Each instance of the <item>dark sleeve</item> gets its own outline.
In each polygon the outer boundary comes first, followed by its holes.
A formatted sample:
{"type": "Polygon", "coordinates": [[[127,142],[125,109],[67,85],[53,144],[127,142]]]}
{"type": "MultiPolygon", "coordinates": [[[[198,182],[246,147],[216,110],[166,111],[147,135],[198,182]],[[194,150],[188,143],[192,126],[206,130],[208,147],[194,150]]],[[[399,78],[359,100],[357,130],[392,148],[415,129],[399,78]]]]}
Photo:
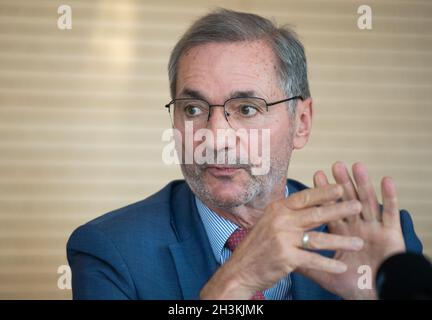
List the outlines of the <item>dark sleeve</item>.
{"type": "Polygon", "coordinates": [[[400,213],[400,217],[402,230],[404,238],[407,251],[415,253],[422,253],[423,249],[422,243],[421,242],[415,232],[414,229],[413,223],[410,214],[405,210],[401,210],[400,213]]]}
{"type": "Polygon", "coordinates": [[[127,266],[115,245],[110,238],[95,226],[87,224],[75,230],[69,239],[67,246],[67,258],[72,271],[72,281],[73,299],[88,299],[93,300],[102,299],[107,300],[111,299],[116,300],[133,299],[137,299],[135,287],[127,266]]]}

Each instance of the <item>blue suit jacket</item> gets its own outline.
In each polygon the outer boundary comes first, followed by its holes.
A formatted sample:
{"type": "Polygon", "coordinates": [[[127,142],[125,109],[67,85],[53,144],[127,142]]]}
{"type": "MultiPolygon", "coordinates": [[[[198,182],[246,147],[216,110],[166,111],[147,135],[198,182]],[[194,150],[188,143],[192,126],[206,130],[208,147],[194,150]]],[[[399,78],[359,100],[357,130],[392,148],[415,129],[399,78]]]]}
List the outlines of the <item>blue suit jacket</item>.
{"type": "MultiPolygon", "coordinates": [[[[73,299],[199,299],[199,292],[219,266],[213,254],[205,231],[195,205],[194,195],[184,180],[177,180],[170,183],[157,193],[144,200],[106,214],[80,227],[72,233],[67,245],[67,254],[72,273],[73,299]]],[[[292,273],[292,293],[294,299],[339,299],[335,295],[325,290],[312,281],[296,273],[292,273]]],[[[401,211],[401,222],[406,245],[409,251],[422,252],[422,246],[414,231],[411,218],[406,211],[401,211]]],[[[290,194],[307,187],[296,181],[288,180],[290,194]]],[[[317,228],[325,232],[326,226],[317,228]]],[[[321,252],[325,255],[331,255],[331,252],[321,252]]]]}

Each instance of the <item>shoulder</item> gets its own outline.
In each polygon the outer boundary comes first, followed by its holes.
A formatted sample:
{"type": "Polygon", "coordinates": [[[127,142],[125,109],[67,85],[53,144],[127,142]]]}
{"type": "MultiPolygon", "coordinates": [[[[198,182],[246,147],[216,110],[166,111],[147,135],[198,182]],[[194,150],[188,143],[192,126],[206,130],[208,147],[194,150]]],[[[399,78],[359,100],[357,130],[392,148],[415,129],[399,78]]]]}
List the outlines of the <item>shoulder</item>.
{"type": "MultiPolygon", "coordinates": [[[[111,242],[119,244],[125,243],[130,244],[130,242],[136,240],[155,239],[155,235],[158,234],[157,239],[164,235],[161,240],[170,241],[174,235],[170,230],[171,211],[172,200],[176,193],[183,192],[187,192],[188,188],[184,180],[176,180],[169,183],[159,191],[145,199],[118,209],[114,210],[94,219],[79,227],[72,233],[68,243],[68,247],[76,245],[82,246],[91,238],[103,238],[111,242]]],[[[139,242],[146,243],[144,240],[139,242]]],[[[88,243],[94,243],[93,241],[88,243]]]]}
{"type": "Polygon", "coordinates": [[[423,246],[420,240],[415,231],[413,222],[410,213],[404,209],[400,211],[400,216],[401,226],[407,251],[420,254],[423,252],[423,246]]]}

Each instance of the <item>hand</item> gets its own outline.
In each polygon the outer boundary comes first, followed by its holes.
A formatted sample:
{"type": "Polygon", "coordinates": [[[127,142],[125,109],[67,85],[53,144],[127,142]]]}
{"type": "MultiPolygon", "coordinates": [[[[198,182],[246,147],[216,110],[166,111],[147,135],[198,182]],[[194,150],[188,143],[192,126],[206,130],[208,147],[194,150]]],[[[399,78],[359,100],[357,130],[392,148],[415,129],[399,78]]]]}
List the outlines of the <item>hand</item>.
{"type": "MultiPolygon", "coordinates": [[[[330,291],[346,299],[376,299],[375,280],[377,269],[382,262],[388,257],[399,252],[406,251],[400,223],[400,216],[397,202],[395,185],[392,179],[388,177],[384,177],[381,182],[381,188],[383,207],[382,214],[374,188],[369,178],[365,166],[361,163],[354,164],[352,169],[356,188],[345,165],[337,161],[332,168],[333,175],[336,182],[343,186],[344,191],[342,199],[346,201],[356,199],[362,203],[362,214],[335,221],[328,223],[329,233],[347,236],[357,236],[364,240],[364,246],[362,250],[355,252],[349,252],[337,249],[334,258],[345,263],[348,267],[347,272],[341,274],[319,273],[309,269],[301,268],[299,271],[330,291]],[[360,289],[358,285],[359,274],[357,269],[364,264],[370,267],[372,272],[372,289],[360,289]]],[[[321,170],[314,174],[314,183],[316,187],[328,185],[327,177],[321,170]]]]}
{"type": "MultiPolygon", "coordinates": [[[[201,299],[248,299],[257,292],[271,287],[281,279],[297,268],[314,270],[326,274],[341,274],[347,270],[345,263],[321,256],[317,253],[306,251],[301,248],[301,241],[305,231],[332,221],[336,221],[346,218],[354,219],[361,211],[360,202],[356,199],[347,201],[335,202],[343,196],[343,190],[341,186],[327,184],[321,187],[305,190],[296,193],[286,199],[274,202],[267,207],[263,215],[236,249],[231,257],[213,276],[201,291],[201,299]],[[319,206],[330,202],[334,202],[326,206],[319,206]]],[[[316,249],[324,249],[342,251],[349,250],[361,250],[364,241],[356,237],[318,232],[309,232],[311,246],[316,249]]]]}

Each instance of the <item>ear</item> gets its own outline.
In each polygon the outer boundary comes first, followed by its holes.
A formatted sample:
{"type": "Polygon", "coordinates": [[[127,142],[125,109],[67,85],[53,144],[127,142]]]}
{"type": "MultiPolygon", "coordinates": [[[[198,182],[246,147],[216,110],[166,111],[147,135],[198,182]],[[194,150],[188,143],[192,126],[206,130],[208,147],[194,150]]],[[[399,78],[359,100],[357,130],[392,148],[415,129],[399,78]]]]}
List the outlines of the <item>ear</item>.
{"type": "Polygon", "coordinates": [[[313,116],[313,103],[312,98],[308,98],[304,100],[297,100],[296,113],[294,122],[295,122],[294,126],[295,130],[293,137],[293,149],[300,149],[304,147],[308,141],[311,133],[312,124],[313,116]]]}

